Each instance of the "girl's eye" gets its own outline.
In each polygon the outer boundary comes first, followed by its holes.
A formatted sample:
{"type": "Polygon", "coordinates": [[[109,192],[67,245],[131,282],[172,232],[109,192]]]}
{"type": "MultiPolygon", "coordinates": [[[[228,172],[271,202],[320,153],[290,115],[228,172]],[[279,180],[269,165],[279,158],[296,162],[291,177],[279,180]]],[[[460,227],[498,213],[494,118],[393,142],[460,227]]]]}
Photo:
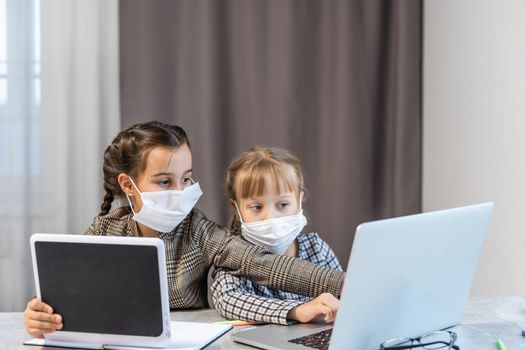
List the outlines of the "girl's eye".
{"type": "Polygon", "coordinates": [[[193,184],[194,182],[192,178],[188,177],[186,178],[184,178],[183,181],[184,184],[193,184]]]}
{"type": "Polygon", "coordinates": [[[289,204],[288,202],[281,202],[280,204],[279,202],[279,207],[284,209],[285,208],[290,205],[289,204]]]}
{"type": "Polygon", "coordinates": [[[262,207],[261,205],[251,205],[250,208],[251,210],[255,211],[259,211],[263,208],[262,207]]]}
{"type": "Polygon", "coordinates": [[[166,180],[161,180],[159,181],[159,185],[164,186],[169,186],[171,182],[169,179],[164,179],[166,180]]]}

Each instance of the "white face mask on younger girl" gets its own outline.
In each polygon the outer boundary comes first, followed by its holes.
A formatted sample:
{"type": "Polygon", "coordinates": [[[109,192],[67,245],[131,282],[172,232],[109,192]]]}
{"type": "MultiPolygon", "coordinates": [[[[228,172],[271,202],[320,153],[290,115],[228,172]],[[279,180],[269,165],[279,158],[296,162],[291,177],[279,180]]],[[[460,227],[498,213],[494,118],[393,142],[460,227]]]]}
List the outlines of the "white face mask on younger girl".
{"type": "Polygon", "coordinates": [[[281,255],[285,252],[307,224],[307,220],[303,213],[300,199],[300,210],[297,214],[248,223],[243,222],[237,203],[235,203],[241,224],[241,234],[246,240],[254,244],[264,246],[274,254],[281,255]]]}
{"type": "Polygon", "coordinates": [[[191,211],[203,193],[198,183],[195,183],[181,191],[174,190],[170,190],[150,192],[141,192],[135,184],[133,180],[129,177],[130,180],[140,195],[142,200],[142,208],[137,214],[134,210],[129,195],[126,195],[134,215],[133,219],[138,222],[159,232],[171,232],[191,211]]]}

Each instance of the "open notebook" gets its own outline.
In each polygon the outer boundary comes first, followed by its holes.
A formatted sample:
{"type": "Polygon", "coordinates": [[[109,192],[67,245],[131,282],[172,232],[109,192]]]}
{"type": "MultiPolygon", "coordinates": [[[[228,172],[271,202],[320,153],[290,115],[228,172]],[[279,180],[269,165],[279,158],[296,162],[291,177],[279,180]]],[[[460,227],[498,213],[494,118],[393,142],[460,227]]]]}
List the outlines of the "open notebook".
{"type": "MultiPolygon", "coordinates": [[[[175,322],[171,321],[171,338],[167,344],[162,349],[175,349],[179,350],[184,349],[202,349],[225,333],[231,329],[231,325],[207,323],[183,322],[175,322]]],[[[108,344],[78,343],[70,341],[56,341],[44,339],[33,339],[23,343],[27,345],[50,346],[57,347],[82,348],[87,349],[104,349],[127,350],[153,349],[150,347],[142,347],[115,345],[108,344]]]]}
{"type": "Polygon", "coordinates": [[[33,339],[23,344],[32,345],[70,347],[92,349],[163,348],[168,349],[198,349],[205,346],[229,330],[230,325],[186,322],[171,322],[170,317],[164,248],[163,240],[152,238],[109,237],[49,234],[34,234],[30,239],[37,297],[52,306],[56,313],[63,315],[63,330],[45,335],[45,339],[33,339]]]}

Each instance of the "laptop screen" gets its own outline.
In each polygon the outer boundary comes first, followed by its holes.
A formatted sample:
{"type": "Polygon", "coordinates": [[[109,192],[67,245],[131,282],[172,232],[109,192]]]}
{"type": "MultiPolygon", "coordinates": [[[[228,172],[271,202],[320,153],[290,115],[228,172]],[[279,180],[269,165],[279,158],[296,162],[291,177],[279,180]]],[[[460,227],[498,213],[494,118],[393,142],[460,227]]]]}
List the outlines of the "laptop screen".
{"type": "Polygon", "coordinates": [[[163,333],[161,296],[157,250],[154,246],[60,242],[35,242],[35,249],[42,300],[52,306],[55,312],[63,316],[63,331],[142,336],[158,336],[163,333]]]}

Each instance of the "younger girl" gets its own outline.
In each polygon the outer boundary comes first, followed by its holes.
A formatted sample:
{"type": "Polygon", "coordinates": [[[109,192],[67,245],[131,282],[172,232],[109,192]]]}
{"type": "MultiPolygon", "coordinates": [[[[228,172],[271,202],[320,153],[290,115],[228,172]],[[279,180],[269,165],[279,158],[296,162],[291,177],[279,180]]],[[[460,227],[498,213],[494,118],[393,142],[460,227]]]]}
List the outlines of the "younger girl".
{"type": "MultiPolygon", "coordinates": [[[[249,241],[266,248],[275,254],[299,258],[323,266],[341,271],[341,267],[333,251],[316,233],[300,233],[307,222],[302,210],[302,201],[304,194],[304,182],[299,160],[287,151],[279,148],[269,148],[253,147],[233,161],[228,170],[226,185],[227,191],[234,213],[232,229],[249,241]]],[[[333,321],[339,302],[332,294],[326,293],[313,300],[309,297],[290,293],[276,288],[263,286],[248,277],[237,276],[224,269],[217,269],[214,273],[214,280],[211,287],[215,307],[222,316],[227,318],[270,323],[288,324],[290,320],[305,322],[323,316],[327,322],[333,321]]]]}
{"type": "MultiPolygon", "coordinates": [[[[91,235],[159,237],[165,244],[170,307],[174,309],[181,308],[199,308],[207,306],[206,285],[208,268],[212,265],[232,270],[233,275],[244,275],[260,284],[296,293],[315,296],[323,292],[339,293],[343,279],[342,273],[297,259],[273,255],[263,248],[253,245],[206,218],[202,212],[194,207],[202,193],[198,183],[193,180],[192,157],[187,136],[182,128],[157,122],[138,124],[120,132],[105,151],[103,165],[105,194],[100,213],[85,233],[91,235]],[[130,205],[109,211],[115,197],[126,197],[130,205]]],[[[26,330],[34,337],[41,337],[45,334],[63,328],[62,317],[54,313],[52,307],[39,300],[35,299],[28,303],[24,316],[26,330]]]]}

